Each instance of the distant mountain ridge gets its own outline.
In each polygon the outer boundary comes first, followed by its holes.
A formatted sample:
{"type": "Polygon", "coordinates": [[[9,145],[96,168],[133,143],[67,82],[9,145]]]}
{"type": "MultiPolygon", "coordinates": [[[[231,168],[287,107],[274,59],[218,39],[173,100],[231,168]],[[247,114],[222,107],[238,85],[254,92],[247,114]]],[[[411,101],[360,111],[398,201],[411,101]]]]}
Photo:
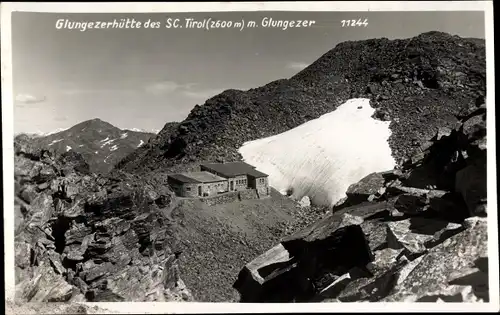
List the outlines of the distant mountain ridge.
{"type": "Polygon", "coordinates": [[[154,133],[143,132],[119,128],[98,118],[85,121],[67,129],[42,135],[22,134],[15,136],[29,139],[30,143],[36,147],[54,151],[58,153],[63,153],[72,150],[82,155],[85,160],[89,165],[92,172],[99,173],[108,173],[116,163],[131,153],[136,149],[147,143],[154,133]]]}
{"type": "Polygon", "coordinates": [[[141,155],[131,155],[117,164],[116,168],[136,173],[155,171],[160,168],[173,170],[188,169],[203,161],[241,160],[238,150],[245,142],[272,136],[289,130],[332,111],[347,100],[355,98],[369,98],[372,107],[377,109],[375,117],[382,120],[391,121],[390,128],[392,132],[389,142],[394,158],[399,162],[408,157],[437,132],[438,127],[454,127],[458,122],[456,116],[468,111],[477,104],[483,104],[486,93],[486,57],[484,40],[463,38],[440,32],[427,32],[411,38],[391,40],[384,38],[342,42],[291,78],[277,80],[263,86],[245,91],[230,89],[209,99],[202,105],[196,105],[185,120],[174,130],[170,127],[163,129],[154,138],[155,145],[143,149],[141,155]]]}

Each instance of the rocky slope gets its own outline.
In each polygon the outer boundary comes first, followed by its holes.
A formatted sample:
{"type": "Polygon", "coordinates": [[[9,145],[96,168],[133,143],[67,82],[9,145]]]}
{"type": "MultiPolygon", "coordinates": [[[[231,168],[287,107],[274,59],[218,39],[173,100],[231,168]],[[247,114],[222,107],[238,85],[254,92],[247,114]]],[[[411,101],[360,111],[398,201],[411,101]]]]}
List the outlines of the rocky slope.
{"type": "Polygon", "coordinates": [[[151,133],[120,129],[98,118],[82,122],[68,129],[47,135],[43,136],[31,137],[27,135],[18,135],[25,141],[31,138],[32,145],[41,148],[51,150],[60,154],[72,150],[82,155],[89,165],[92,172],[99,173],[108,173],[116,163],[143,145],[155,134],[151,133]]]}
{"type": "Polygon", "coordinates": [[[280,239],[287,232],[305,224],[314,216],[298,208],[297,203],[274,191],[271,198],[264,200],[239,200],[218,204],[206,204],[196,200],[182,200],[175,197],[166,184],[166,175],[160,172],[151,173],[140,177],[117,171],[104,175],[93,174],[81,155],[71,150],[60,155],[31,146],[31,142],[17,139],[15,161],[16,205],[16,259],[17,295],[21,301],[41,302],[52,301],[158,301],[166,300],[233,301],[239,296],[231,286],[237,274],[238,267],[280,239]]]}
{"type": "Polygon", "coordinates": [[[162,129],[158,134],[158,136],[152,136],[148,142],[138,148],[129,154],[122,157],[115,165],[120,165],[126,162],[123,161],[133,160],[137,161],[145,159],[150,152],[161,151],[162,144],[161,139],[164,138],[168,138],[172,134],[174,134],[178,127],[180,123],[176,122],[168,122],[162,129]]]}
{"type": "Polygon", "coordinates": [[[172,196],[170,191],[160,184],[161,180],[153,178],[143,179],[128,175],[116,173],[112,176],[105,177],[89,173],[89,167],[78,153],[70,151],[60,155],[53,155],[48,151],[31,147],[29,142],[16,141],[15,146],[15,240],[16,300],[22,302],[141,301],[176,301],[191,300],[192,296],[179,276],[177,254],[168,246],[169,224],[167,213],[172,208],[172,196]]]}
{"type": "Polygon", "coordinates": [[[419,152],[391,171],[371,174],[349,188],[345,200],[324,217],[311,225],[283,239],[275,246],[250,262],[241,270],[234,286],[241,293],[241,302],[346,302],[363,301],[400,302],[407,301],[489,302],[487,241],[486,146],[486,108],[483,104],[463,117],[461,122],[453,129],[441,128],[434,137],[419,148],[419,152]]]}
{"type": "Polygon", "coordinates": [[[151,171],[160,168],[189,168],[190,163],[203,161],[236,160],[242,158],[237,151],[244,142],[278,134],[332,111],[347,100],[356,97],[366,97],[371,99],[372,106],[377,108],[376,117],[385,120],[391,120],[390,146],[397,161],[410,156],[413,151],[436,132],[438,127],[454,127],[457,122],[456,116],[476,102],[482,103],[485,95],[485,41],[466,39],[439,32],[428,32],[412,38],[399,40],[377,39],[341,43],[308,67],[289,79],[278,80],[261,87],[246,91],[228,90],[207,100],[202,106],[197,105],[173,133],[169,130],[160,132],[156,137],[155,144],[139,156],[130,156],[118,163],[117,168],[134,172],[151,171]]]}

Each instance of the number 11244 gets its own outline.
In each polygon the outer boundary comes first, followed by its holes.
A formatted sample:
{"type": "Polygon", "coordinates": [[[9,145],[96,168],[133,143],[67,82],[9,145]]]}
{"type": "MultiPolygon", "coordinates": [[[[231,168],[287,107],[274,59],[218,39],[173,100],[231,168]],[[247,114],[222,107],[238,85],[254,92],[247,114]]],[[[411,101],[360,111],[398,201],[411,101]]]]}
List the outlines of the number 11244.
{"type": "Polygon", "coordinates": [[[348,20],[343,20],[341,21],[342,27],[362,27],[360,26],[367,27],[368,25],[368,20],[366,17],[363,21],[363,19],[357,19],[359,20],[354,19],[348,20]]]}

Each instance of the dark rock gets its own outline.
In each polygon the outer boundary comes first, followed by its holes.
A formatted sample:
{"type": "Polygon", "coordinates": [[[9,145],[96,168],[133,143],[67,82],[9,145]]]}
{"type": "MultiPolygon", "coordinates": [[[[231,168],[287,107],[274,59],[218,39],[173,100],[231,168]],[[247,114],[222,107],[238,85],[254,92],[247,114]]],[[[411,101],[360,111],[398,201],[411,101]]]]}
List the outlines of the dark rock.
{"type": "Polygon", "coordinates": [[[466,286],[472,289],[469,295],[473,301],[477,301],[478,298],[485,302],[489,302],[489,293],[488,262],[488,258],[483,257],[478,259],[479,260],[474,261],[474,267],[465,267],[452,273],[449,278],[449,282],[450,286],[466,286]]]}
{"type": "Polygon", "coordinates": [[[470,216],[487,216],[486,200],[487,194],[486,171],[486,164],[479,164],[470,165],[456,173],[455,188],[462,196],[469,210],[470,216]]]}
{"type": "Polygon", "coordinates": [[[293,290],[293,283],[290,282],[293,271],[292,269],[296,268],[297,264],[290,256],[287,250],[280,243],[276,246],[269,250],[246,265],[240,272],[237,280],[233,286],[240,294],[241,302],[271,301],[276,300],[289,301],[293,299],[293,294],[288,293],[293,290]]]}
{"type": "Polygon", "coordinates": [[[371,276],[360,277],[360,278],[353,281],[347,285],[337,297],[342,302],[368,301],[373,302],[379,301],[389,293],[397,283],[400,272],[405,267],[406,262],[401,261],[393,265],[387,270],[380,271],[371,276]]]}
{"type": "Polygon", "coordinates": [[[375,194],[384,186],[385,180],[383,174],[379,173],[373,173],[368,175],[356,183],[351,185],[347,190],[346,194],[351,204],[356,204],[367,200],[369,196],[375,194]]]}
{"type": "Polygon", "coordinates": [[[411,157],[410,161],[412,165],[417,165],[423,163],[425,158],[426,158],[426,154],[425,152],[421,152],[411,156],[411,157]]]}
{"type": "Polygon", "coordinates": [[[326,287],[318,292],[316,296],[311,300],[311,302],[324,300],[325,299],[330,299],[339,295],[342,290],[352,281],[351,274],[347,273],[343,275],[338,277],[331,283],[326,287]]]}
{"type": "Polygon", "coordinates": [[[92,282],[104,276],[109,274],[112,270],[114,266],[110,263],[105,262],[107,263],[100,264],[90,269],[80,273],[81,278],[84,280],[88,283],[92,282]]]}
{"type": "Polygon", "coordinates": [[[396,264],[403,253],[404,249],[402,248],[396,249],[388,247],[386,248],[374,251],[374,260],[368,264],[367,268],[375,274],[381,271],[385,271],[389,269],[396,264]]]}
{"type": "Polygon", "coordinates": [[[62,211],[62,216],[66,217],[67,218],[75,218],[84,214],[84,201],[80,199],[76,199],[70,207],[66,208],[62,211]]]}
{"type": "Polygon", "coordinates": [[[62,264],[62,261],[60,255],[52,250],[51,250],[49,251],[48,252],[48,257],[52,266],[53,267],[55,272],[61,275],[65,274],[66,270],[62,264]]]}
{"type": "Polygon", "coordinates": [[[387,171],[378,173],[383,176],[383,178],[387,181],[398,179],[404,176],[403,172],[400,170],[398,169],[395,169],[387,171]]]}
{"type": "Polygon", "coordinates": [[[399,185],[392,185],[387,187],[387,192],[392,195],[397,195],[402,194],[416,197],[435,198],[439,198],[446,195],[448,193],[447,191],[431,189],[424,189],[412,187],[408,187],[399,185]]]}
{"type": "Polygon", "coordinates": [[[437,215],[435,216],[445,220],[449,220],[455,222],[462,222],[466,218],[470,216],[467,207],[459,194],[455,193],[448,193],[444,195],[439,197],[428,197],[428,210],[432,211],[437,215]]]}
{"type": "Polygon", "coordinates": [[[45,193],[40,193],[32,202],[29,207],[29,224],[42,227],[50,220],[54,211],[54,206],[52,196],[45,193]]]}
{"type": "Polygon", "coordinates": [[[462,126],[462,133],[468,137],[469,139],[476,138],[483,136],[486,134],[486,124],[485,117],[481,116],[472,116],[472,117],[465,121],[462,126]]]}
{"type": "Polygon", "coordinates": [[[379,90],[377,85],[373,83],[369,83],[366,88],[365,92],[368,94],[377,94],[379,90]]]}
{"type": "Polygon", "coordinates": [[[450,286],[450,281],[457,279],[457,271],[465,272],[464,268],[471,265],[482,258],[487,256],[487,224],[486,219],[478,218],[466,219],[465,230],[449,238],[431,249],[427,255],[421,257],[419,263],[408,275],[405,280],[395,287],[387,298],[382,301],[386,302],[397,301],[415,301],[430,295],[436,295],[432,292],[440,292],[449,290],[450,286]]]}
{"type": "Polygon", "coordinates": [[[23,200],[28,203],[31,203],[36,198],[38,194],[37,190],[36,185],[26,185],[22,191],[20,195],[23,200]]]}
{"type": "Polygon", "coordinates": [[[295,278],[301,283],[303,288],[311,287],[310,291],[306,289],[302,290],[299,294],[300,299],[314,296],[319,291],[325,288],[332,280],[331,276],[337,277],[343,274],[353,267],[365,265],[372,260],[372,254],[364,234],[359,224],[361,218],[351,217],[346,214],[343,221],[339,225],[335,226],[327,224],[320,226],[306,235],[297,235],[283,239],[282,244],[289,253],[298,260],[297,269],[298,277],[295,278]],[[358,248],[354,253],[351,248],[358,248]]]}
{"type": "Polygon", "coordinates": [[[412,218],[400,221],[392,222],[387,222],[387,243],[389,248],[398,249],[404,249],[404,254],[411,259],[427,252],[428,249],[433,247],[442,242],[446,239],[462,231],[462,226],[459,224],[436,220],[432,220],[418,217],[412,217],[412,218]]]}
{"type": "MultiPolygon", "coordinates": [[[[381,248],[385,246],[387,235],[386,222],[385,224],[386,217],[383,217],[379,219],[374,219],[366,220],[362,223],[360,225],[368,243],[369,248],[373,251],[381,248]]],[[[389,216],[389,212],[386,212],[383,214],[389,216]]]]}
{"type": "Polygon", "coordinates": [[[289,251],[292,256],[295,256],[295,248],[300,252],[300,244],[311,244],[329,239],[338,230],[348,226],[361,224],[363,222],[363,218],[346,213],[340,217],[332,215],[325,218],[294,234],[284,238],[282,241],[283,246],[289,251]]]}
{"type": "Polygon", "coordinates": [[[398,196],[394,206],[397,210],[403,213],[412,214],[416,214],[422,212],[426,210],[428,205],[426,196],[417,196],[409,194],[403,194],[398,196]]]}
{"type": "Polygon", "coordinates": [[[87,174],[90,172],[90,168],[85,159],[81,154],[73,150],[65,152],[59,156],[59,162],[64,166],[60,169],[65,176],[75,172],[83,174],[87,174]]]}
{"type": "Polygon", "coordinates": [[[35,270],[33,277],[23,280],[16,288],[16,299],[27,302],[64,302],[69,300],[73,294],[73,290],[76,289],[65,281],[62,276],[55,273],[47,260],[44,260],[35,270]]]}

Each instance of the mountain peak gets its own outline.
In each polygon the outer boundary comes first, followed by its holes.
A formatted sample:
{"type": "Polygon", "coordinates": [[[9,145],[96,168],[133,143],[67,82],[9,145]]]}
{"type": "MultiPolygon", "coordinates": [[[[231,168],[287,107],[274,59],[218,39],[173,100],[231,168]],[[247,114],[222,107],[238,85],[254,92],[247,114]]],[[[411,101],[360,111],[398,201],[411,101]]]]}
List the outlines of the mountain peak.
{"type": "Polygon", "coordinates": [[[108,122],[101,120],[103,119],[98,118],[94,118],[92,119],[90,119],[82,122],[78,125],[84,124],[85,125],[113,125],[108,122]]]}
{"type": "Polygon", "coordinates": [[[236,160],[241,159],[238,149],[246,142],[277,135],[337,109],[340,105],[353,98],[368,98],[376,112],[376,118],[395,122],[390,125],[391,133],[389,141],[394,158],[398,161],[411,155],[417,144],[433,136],[437,127],[445,125],[452,128],[455,122],[453,115],[467,108],[485,93],[485,48],[472,40],[436,31],[424,33],[409,39],[398,39],[378,38],[340,43],[320,57],[309,66],[289,79],[280,80],[246,91],[228,90],[207,100],[202,106],[195,106],[186,119],[172,130],[165,128],[152,141],[147,151],[130,158],[116,166],[121,169],[139,173],[146,169],[186,167],[195,161],[216,160],[236,160]]]}
{"type": "Polygon", "coordinates": [[[136,149],[147,143],[152,133],[136,131],[123,130],[99,118],[94,118],[79,123],[68,129],[60,130],[45,135],[41,135],[35,138],[28,135],[21,135],[16,138],[20,141],[31,141],[35,147],[52,149],[56,152],[62,154],[72,151],[81,154],[89,165],[92,172],[106,173],[119,161],[131,153],[136,149]]]}

